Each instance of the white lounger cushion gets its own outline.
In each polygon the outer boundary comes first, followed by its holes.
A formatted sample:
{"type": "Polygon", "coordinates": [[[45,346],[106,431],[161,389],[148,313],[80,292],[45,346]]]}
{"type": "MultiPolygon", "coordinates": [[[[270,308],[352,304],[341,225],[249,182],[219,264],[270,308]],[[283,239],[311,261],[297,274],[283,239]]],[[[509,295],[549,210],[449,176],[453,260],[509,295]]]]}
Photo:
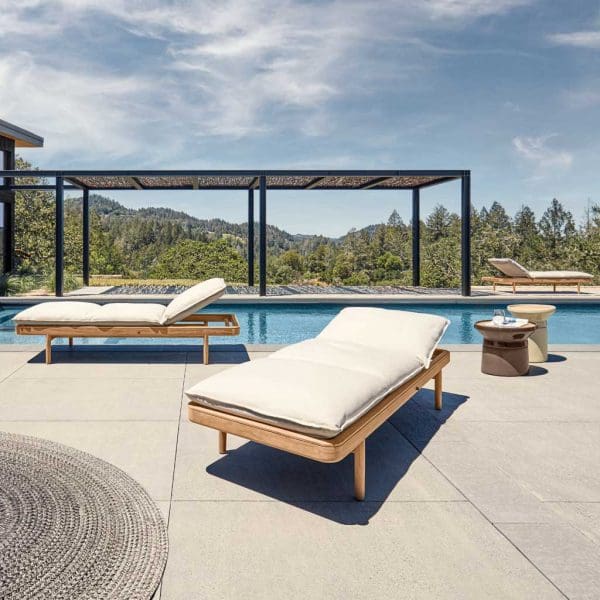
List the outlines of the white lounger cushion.
{"type": "Polygon", "coordinates": [[[165,310],[165,306],[158,304],[132,303],[126,303],[118,302],[99,306],[91,320],[93,325],[156,325],[160,327],[165,310]]]}
{"type": "Polygon", "coordinates": [[[593,279],[593,275],[584,272],[572,271],[533,271],[529,273],[533,279],[593,279]]]}
{"type": "Polygon", "coordinates": [[[525,268],[517,262],[509,258],[489,258],[488,262],[508,277],[515,277],[532,278],[531,273],[525,268]]]}
{"type": "Polygon", "coordinates": [[[433,351],[449,325],[449,321],[441,316],[407,311],[364,307],[351,307],[342,310],[324,329],[316,339],[355,343],[390,353],[392,357],[405,354],[417,356],[423,366],[428,367],[433,351]]]}
{"type": "Polygon", "coordinates": [[[532,279],[593,279],[592,275],[584,272],[560,270],[556,271],[529,271],[512,259],[506,258],[491,258],[487,261],[508,277],[518,277],[532,279]]]}
{"type": "Polygon", "coordinates": [[[13,319],[16,323],[37,324],[89,324],[93,315],[98,310],[99,305],[93,303],[74,301],[56,301],[54,302],[43,302],[28,308],[18,313],[13,319]]]}
{"type": "Polygon", "coordinates": [[[219,278],[213,278],[197,284],[175,297],[165,309],[162,319],[162,325],[171,325],[194,313],[203,307],[211,303],[222,295],[226,289],[226,285],[223,279],[219,278]]]}
{"type": "Polygon", "coordinates": [[[26,309],[15,316],[14,321],[18,323],[29,324],[50,325],[54,324],[63,325],[69,324],[80,325],[160,325],[165,307],[159,304],[125,303],[112,303],[104,305],[99,305],[94,303],[73,301],[58,301],[56,302],[44,302],[26,309]]]}
{"type": "Polygon", "coordinates": [[[334,437],[359,418],[388,394],[424,368],[425,363],[415,349],[426,358],[427,364],[449,321],[432,315],[369,308],[348,308],[343,310],[317,338],[286,347],[265,358],[238,365],[207,378],[185,392],[193,400],[204,405],[304,433],[326,438],[334,437]],[[330,335],[342,336],[342,330],[331,326],[339,320],[352,330],[362,332],[361,322],[370,331],[384,324],[388,328],[379,331],[379,340],[375,334],[352,340],[329,339],[330,335]],[[429,339],[430,348],[421,342],[424,337],[429,339]],[[414,344],[399,341],[411,337],[414,344]],[[404,332],[399,324],[402,320],[405,324],[404,332]]]}

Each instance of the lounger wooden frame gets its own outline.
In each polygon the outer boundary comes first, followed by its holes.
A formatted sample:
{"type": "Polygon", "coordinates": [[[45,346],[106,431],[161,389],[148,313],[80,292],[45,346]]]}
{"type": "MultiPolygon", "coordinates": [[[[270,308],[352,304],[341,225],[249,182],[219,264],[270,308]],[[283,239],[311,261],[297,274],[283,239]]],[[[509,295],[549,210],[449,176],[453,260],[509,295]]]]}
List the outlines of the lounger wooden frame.
{"type": "Polygon", "coordinates": [[[289,430],[282,427],[231,414],[199,404],[193,400],[188,403],[188,417],[190,421],[217,430],[219,434],[218,441],[220,454],[226,453],[226,437],[228,433],[301,456],[326,463],[339,462],[352,452],[354,456],[354,495],[357,500],[363,500],[365,496],[366,455],[365,450],[365,440],[430,380],[434,378],[434,405],[437,410],[442,409],[442,370],[450,361],[450,354],[447,350],[437,349],[434,353],[430,366],[416,375],[389,394],[346,429],[333,438],[325,439],[289,430]]]}
{"type": "Polygon", "coordinates": [[[582,284],[586,284],[592,283],[592,279],[588,278],[535,278],[519,277],[497,276],[484,276],[481,281],[488,283],[492,283],[493,291],[496,291],[496,286],[501,285],[512,286],[513,293],[516,293],[517,285],[527,285],[531,286],[546,285],[552,285],[554,293],[557,286],[569,286],[576,285],[578,294],[580,293],[582,284]]]}
{"type": "Polygon", "coordinates": [[[203,340],[203,364],[209,364],[209,336],[232,336],[239,335],[240,329],[236,316],[232,314],[191,314],[175,324],[162,326],[156,325],[116,325],[112,326],[100,325],[46,324],[17,323],[16,333],[22,335],[41,335],[46,336],[46,345],[45,350],[46,364],[50,364],[52,360],[52,340],[56,338],[68,338],[69,346],[73,347],[73,338],[114,337],[171,338],[197,338],[203,340]]]}

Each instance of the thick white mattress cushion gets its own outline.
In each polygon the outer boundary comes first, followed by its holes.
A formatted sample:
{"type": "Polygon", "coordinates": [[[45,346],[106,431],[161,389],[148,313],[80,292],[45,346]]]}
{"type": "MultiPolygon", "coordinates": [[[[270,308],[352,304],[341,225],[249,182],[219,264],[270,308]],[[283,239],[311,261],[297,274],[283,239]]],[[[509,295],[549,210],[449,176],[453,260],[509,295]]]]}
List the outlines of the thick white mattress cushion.
{"type": "Polygon", "coordinates": [[[213,278],[197,284],[175,297],[166,308],[162,317],[162,324],[167,325],[173,324],[209,304],[220,297],[226,291],[226,284],[222,278],[213,278]]]}
{"type": "Polygon", "coordinates": [[[101,307],[97,304],[87,302],[71,301],[44,302],[30,307],[22,311],[15,316],[13,320],[18,323],[35,324],[61,324],[65,323],[74,324],[89,324],[93,315],[101,307]]]}
{"type": "Polygon", "coordinates": [[[165,307],[159,304],[117,303],[106,304],[102,306],[94,303],[70,301],[46,302],[31,307],[17,314],[13,319],[18,323],[53,325],[54,324],[91,325],[160,325],[165,307]]]}
{"type": "Polygon", "coordinates": [[[535,279],[542,279],[546,278],[555,279],[593,279],[593,275],[584,272],[572,271],[531,271],[531,277],[535,279]]]}
{"type": "Polygon", "coordinates": [[[392,357],[408,355],[416,356],[425,367],[429,366],[432,354],[449,324],[449,320],[436,315],[389,309],[362,307],[350,307],[342,310],[324,329],[316,339],[360,344],[383,352],[390,353],[392,357]]]}
{"type": "Polygon", "coordinates": [[[363,308],[349,308],[343,310],[317,338],[286,347],[265,358],[238,365],[207,378],[185,392],[192,400],[207,406],[324,438],[334,437],[359,418],[390,392],[423,369],[444,332],[448,322],[441,317],[381,309],[363,308]],[[376,329],[384,324],[379,337],[366,334],[359,323],[366,323],[376,329]],[[347,326],[339,329],[330,326],[339,320],[347,326]],[[362,335],[346,340],[352,331],[362,335]],[[404,317],[381,314],[402,312],[404,317]],[[417,336],[425,337],[429,340],[426,344],[417,336]],[[412,345],[406,341],[407,336],[412,338],[412,345]],[[349,330],[348,336],[343,332],[349,330]]]}
{"type": "Polygon", "coordinates": [[[124,303],[118,302],[100,306],[91,319],[91,323],[95,325],[157,325],[161,325],[163,315],[165,311],[165,306],[158,304],[132,303],[124,303]]]}
{"type": "Polygon", "coordinates": [[[327,438],[337,435],[383,398],[389,391],[422,369],[420,362],[414,357],[398,362],[399,379],[391,386],[388,378],[360,370],[305,360],[280,357],[276,353],[270,357],[241,364],[207,378],[185,392],[192,399],[204,405],[312,435],[327,438]]]}

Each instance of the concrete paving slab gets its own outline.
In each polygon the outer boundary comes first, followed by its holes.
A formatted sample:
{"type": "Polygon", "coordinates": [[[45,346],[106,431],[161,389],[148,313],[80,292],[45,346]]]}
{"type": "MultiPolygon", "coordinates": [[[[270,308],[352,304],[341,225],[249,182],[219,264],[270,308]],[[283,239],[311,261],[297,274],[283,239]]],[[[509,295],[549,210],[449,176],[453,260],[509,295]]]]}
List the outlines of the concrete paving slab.
{"type": "Polygon", "coordinates": [[[600,502],[581,503],[571,502],[546,502],[546,506],[553,511],[559,518],[568,523],[600,547],[600,502]]]}
{"type": "Polygon", "coordinates": [[[0,421],[0,430],[34,436],[58,442],[90,453],[124,470],[143,486],[154,500],[170,500],[178,422],[134,422],[130,421],[112,422],[105,421],[71,422],[46,422],[22,421],[16,422],[0,421]]]}
{"type": "Polygon", "coordinates": [[[13,421],[29,420],[40,421],[92,421],[96,420],[129,421],[133,420],[144,421],[178,420],[180,415],[180,402],[182,390],[182,382],[176,378],[156,378],[150,386],[147,379],[111,378],[96,378],[91,385],[89,379],[69,379],[53,378],[30,379],[10,377],[0,384],[0,420],[13,421]]]}
{"type": "Polygon", "coordinates": [[[427,444],[423,444],[423,452],[428,457],[439,444],[449,441],[461,441],[469,443],[475,451],[542,501],[560,501],[591,502],[600,501],[600,472],[597,467],[600,462],[600,423],[542,422],[465,422],[451,421],[427,444]]]}
{"type": "MultiPolygon", "coordinates": [[[[353,457],[349,456],[339,463],[326,464],[310,460],[231,436],[228,445],[231,449],[228,455],[219,455],[217,449],[217,432],[191,423],[181,423],[173,493],[173,498],[179,500],[278,500],[291,503],[311,501],[347,501],[353,498],[353,457]]],[[[391,425],[385,424],[367,440],[367,499],[378,502],[395,501],[464,500],[463,496],[421,456],[391,425]]]]}
{"type": "Polygon", "coordinates": [[[506,523],[497,526],[570,600],[592,600],[600,597],[600,548],[581,533],[569,525],[551,524],[520,524],[506,523]]]}
{"type": "MultiPolygon", "coordinates": [[[[497,380],[463,379],[446,379],[444,385],[443,409],[440,417],[452,412],[452,420],[481,421],[600,421],[600,403],[597,399],[597,392],[589,386],[582,386],[573,391],[571,379],[564,377],[556,381],[542,381],[532,384],[521,379],[510,381],[506,377],[497,380]]],[[[414,401],[427,409],[431,408],[433,401],[433,384],[428,384],[421,392],[414,397],[414,401]]]]}
{"type": "Polygon", "coordinates": [[[0,352],[0,381],[5,379],[23,366],[37,354],[36,352],[0,352]]]}
{"type": "Polygon", "coordinates": [[[556,522],[556,514],[529,489],[500,468],[492,455],[480,451],[480,448],[469,443],[461,442],[444,441],[432,444],[424,449],[424,455],[439,471],[453,483],[468,500],[472,503],[492,522],[535,522],[556,522]]]}
{"type": "Polygon", "coordinates": [[[340,598],[482,599],[564,598],[561,594],[492,526],[467,502],[387,502],[367,526],[340,524],[359,522],[361,514],[371,512],[366,504],[339,502],[324,503],[323,509],[269,502],[172,502],[170,536],[172,545],[162,588],[162,600],[242,598],[247,600],[280,597],[290,600],[312,598],[340,598]]]}

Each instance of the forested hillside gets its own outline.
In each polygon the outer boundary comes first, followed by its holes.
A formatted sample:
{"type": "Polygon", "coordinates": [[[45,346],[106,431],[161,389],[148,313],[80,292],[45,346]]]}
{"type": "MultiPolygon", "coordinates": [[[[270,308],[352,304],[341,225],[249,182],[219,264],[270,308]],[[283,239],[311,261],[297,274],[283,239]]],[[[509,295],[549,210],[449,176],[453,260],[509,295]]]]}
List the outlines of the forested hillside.
{"type": "MultiPolygon", "coordinates": [[[[178,279],[198,279],[220,275],[230,282],[244,282],[246,278],[246,223],[236,224],[219,219],[204,220],[165,207],[130,209],[109,198],[91,194],[91,272],[96,275],[121,275],[129,278],[178,279]]],[[[308,235],[292,235],[274,226],[268,226],[268,278],[270,283],[312,282],[346,284],[411,284],[411,228],[394,210],[386,223],[371,225],[337,239],[308,235]]],[[[486,261],[493,256],[511,257],[534,269],[579,269],[600,275],[600,206],[592,205],[581,224],[556,199],[552,199],[539,220],[529,207],[523,206],[513,217],[495,202],[489,208],[473,209],[472,223],[474,283],[491,271],[486,261]]],[[[26,282],[27,278],[51,282],[54,246],[54,199],[50,192],[20,192],[17,196],[16,249],[19,273],[26,282]]],[[[435,287],[458,286],[460,279],[460,218],[438,205],[421,224],[422,285],[435,287]]],[[[68,282],[81,271],[81,200],[72,198],[65,202],[65,265],[68,282]]],[[[18,168],[30,167],[21,161],[18,168]]]]}

